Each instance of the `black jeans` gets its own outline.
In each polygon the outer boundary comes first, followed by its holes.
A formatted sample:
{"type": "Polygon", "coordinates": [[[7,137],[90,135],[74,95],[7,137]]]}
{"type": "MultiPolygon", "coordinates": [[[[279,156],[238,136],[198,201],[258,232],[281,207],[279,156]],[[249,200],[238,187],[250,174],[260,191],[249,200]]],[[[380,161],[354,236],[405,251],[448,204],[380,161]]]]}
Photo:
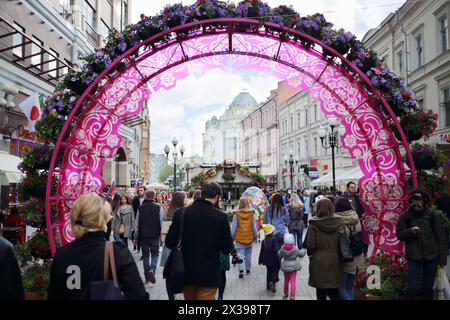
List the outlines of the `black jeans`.
{"type": "Polygon", "coordinates": [[[267,270],[267,288],[269,283],[269,282],[273,282],[274,284],[279,281],[279,274],[280,264],[273,266],[266,266],[267,270]]]}
{"type": "Polygon", "coordinates": [[[219,300],[223,300],[223,296],[226,284],[226,270],[221,270],[221,280],[219,288],[218,299],[219,300]]]}
{"type": "Polygon", "coordinates": [[[421,260],[423,261],[408,260],[408,279],[407,300],[414,300],[416,295],[419,290],[422,290],[422,295],[424,300],[433,300],[433,287],[438,264],[437,260],[421,260]]]}
{"type": "Polygon", "coordinates": [[[168,299],[172,301],[175,300],[175,295],[172,291],[172,287],[170,278],[166,278],[165,280],[166,284],[166,290],[168,297],[168,299]]]}
{"type": "Polygon", "coordinates": [[[316,289],[316,292],[317,300],[325,300],[327,299],[327,295],[330,299],[331,300],[340,300],[339,289],[337,288],[334,288],[330,289],[316,289]]]}

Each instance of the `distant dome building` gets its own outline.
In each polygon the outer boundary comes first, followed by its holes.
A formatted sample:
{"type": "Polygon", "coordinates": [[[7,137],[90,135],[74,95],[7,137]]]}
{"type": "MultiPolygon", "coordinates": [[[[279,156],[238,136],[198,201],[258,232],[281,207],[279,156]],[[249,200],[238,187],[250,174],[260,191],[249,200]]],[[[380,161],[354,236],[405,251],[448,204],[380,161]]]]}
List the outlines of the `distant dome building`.
{"type": "Polygon", "coordinates": [[[221,162],[224,160],[232,160],[239,161],[239,145],[240,121],[253,111],[258,108],[258,104],[255,98],[250,93],[243,89],[232,101],[222,116],[218,118],[214,116],[205,123],[205,130],[203,134],[203,162],[215,163],[221,162]]]}

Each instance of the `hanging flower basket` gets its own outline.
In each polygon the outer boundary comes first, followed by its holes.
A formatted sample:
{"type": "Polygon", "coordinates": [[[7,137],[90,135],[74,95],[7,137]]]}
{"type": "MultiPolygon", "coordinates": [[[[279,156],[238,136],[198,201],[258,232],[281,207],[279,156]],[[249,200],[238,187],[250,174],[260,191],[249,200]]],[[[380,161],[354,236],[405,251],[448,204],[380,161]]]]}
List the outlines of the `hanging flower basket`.
{"type": "Polygon", "coordinates": [[[447,162],[447,157],[443,153],[439,151],[434,147],[430,145],[416,143],[411,147],[411,151],[413,156],[414,162],[416,169],[422,170],[426,170],[437,169],[442,166],[447,162]]]}

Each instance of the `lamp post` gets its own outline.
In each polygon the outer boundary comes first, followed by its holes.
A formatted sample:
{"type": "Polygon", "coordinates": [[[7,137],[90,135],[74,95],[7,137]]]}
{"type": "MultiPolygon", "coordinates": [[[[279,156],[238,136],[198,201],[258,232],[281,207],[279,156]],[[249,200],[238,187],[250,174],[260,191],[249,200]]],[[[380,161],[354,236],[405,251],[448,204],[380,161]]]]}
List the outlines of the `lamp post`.
{"type": "Polygon", "coordinates": [[[291,150],[289,157],[289,159],[286,155],[284,159],[286,166],[289,162],[290,170],[290,180],[291,192],[291,196],[294,192],[293,177],[293,171],[294,163],[295,161],[296,165],[298,164],[298,160],[294,160],[293,157],[292,151],[291,150]]]}
{"type": "Polygon", "coordinates": [[[339,136],[343,135],[345,131],[344,127],[340,126],[338,119],[333,116],[328,118],[328,124],[330,128],[326,128],[326,129],[321,126],[318,131],[318,134],[321,140],[322,147],[325,149],[331,149],[332,153],[332,164],[333,186],[333,195],[336,196],[336,192],[335,169],[335,148],[339,150],[342,146],[341,147],[339,143],[339,136]]]}
{"type": "MultiPolygon", "coordinates": [[[[178,140],[174,137],[172,141],[172,144],[174,148],[172,154],[174,161],[174,173],[173,178],[174,176],[173,182],[174,180],[173,189],[174,193],[176,190],[176,161],[178,156],[176,147],[178,143],[178,140]]],[[[166,143],[166,146],[164,147],[164,151],[166,154],[167,159],[170,151],[170,148],[166,143]]],[[[181,145],[180,150],[181,156],[182,158],[185,151],[185,149],[183,145],[181,145]]]]}
{"type": "Polygon", "coordinates": [[[186,182],[186,190],[188,190],[189,186],[189,171],[191,168],[189,162],[186,162],[185,166],[186,172],[187,181],[186,182]]]}

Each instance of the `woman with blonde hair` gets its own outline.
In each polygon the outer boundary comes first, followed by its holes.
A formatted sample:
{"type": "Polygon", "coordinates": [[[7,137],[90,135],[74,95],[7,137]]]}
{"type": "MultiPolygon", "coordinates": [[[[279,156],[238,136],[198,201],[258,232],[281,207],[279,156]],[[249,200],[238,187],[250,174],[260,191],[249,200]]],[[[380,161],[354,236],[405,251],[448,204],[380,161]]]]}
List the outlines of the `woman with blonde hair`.
{"type": "Polygon", "coordinates": [[[257,229],[254,209],[252,209],[250,201],[246,197],[241,197],[239,200],[238,209],[236,210],[232,220],[231,233],[232,237],[235,242],[236,249],[240,257],[244,260],[243,262],[239,264],[239,278],[243,278],[244,274],[244,263],[245,261],[245,266],[246,274],[250,276],[251,268],[252,245],[257,239],[257,229]]]}
{"type": "MultiPolygon", "coordinates": [[[[69,300],[88,300],[92,298],[91,285],[96,282],[104,282],[104,267],[105,251],[107,243],[105,237],[108,222],[111,217],[111,207],[106,199],[94,193],[86,193],[76,200],[71,211],[71,223],[72,231],[76,238],[74,241],[57,250],[53,259],[50,276],[48,291],[48,299],[69,300]]],[[[128,249],[120,240],[112,243],[112,249],[117,277],[117,284],[126,299],[135,300],[147,300],[149,296],[145,289],[133,257],[128,249]]],[[[112,279],[110,270],[108,279],[112,279]]]]}
{"type": "Polygon", "coordinates": [[[304,210],[304,206],[300,199],[295,192],[290,198],[290,202],[287,206],[287,208],[289,215],[288,229],[290,234],[293,234],[296,241],[298,249],[302,249],[303,234],[304,224],[303,220],[304,210]]]}

